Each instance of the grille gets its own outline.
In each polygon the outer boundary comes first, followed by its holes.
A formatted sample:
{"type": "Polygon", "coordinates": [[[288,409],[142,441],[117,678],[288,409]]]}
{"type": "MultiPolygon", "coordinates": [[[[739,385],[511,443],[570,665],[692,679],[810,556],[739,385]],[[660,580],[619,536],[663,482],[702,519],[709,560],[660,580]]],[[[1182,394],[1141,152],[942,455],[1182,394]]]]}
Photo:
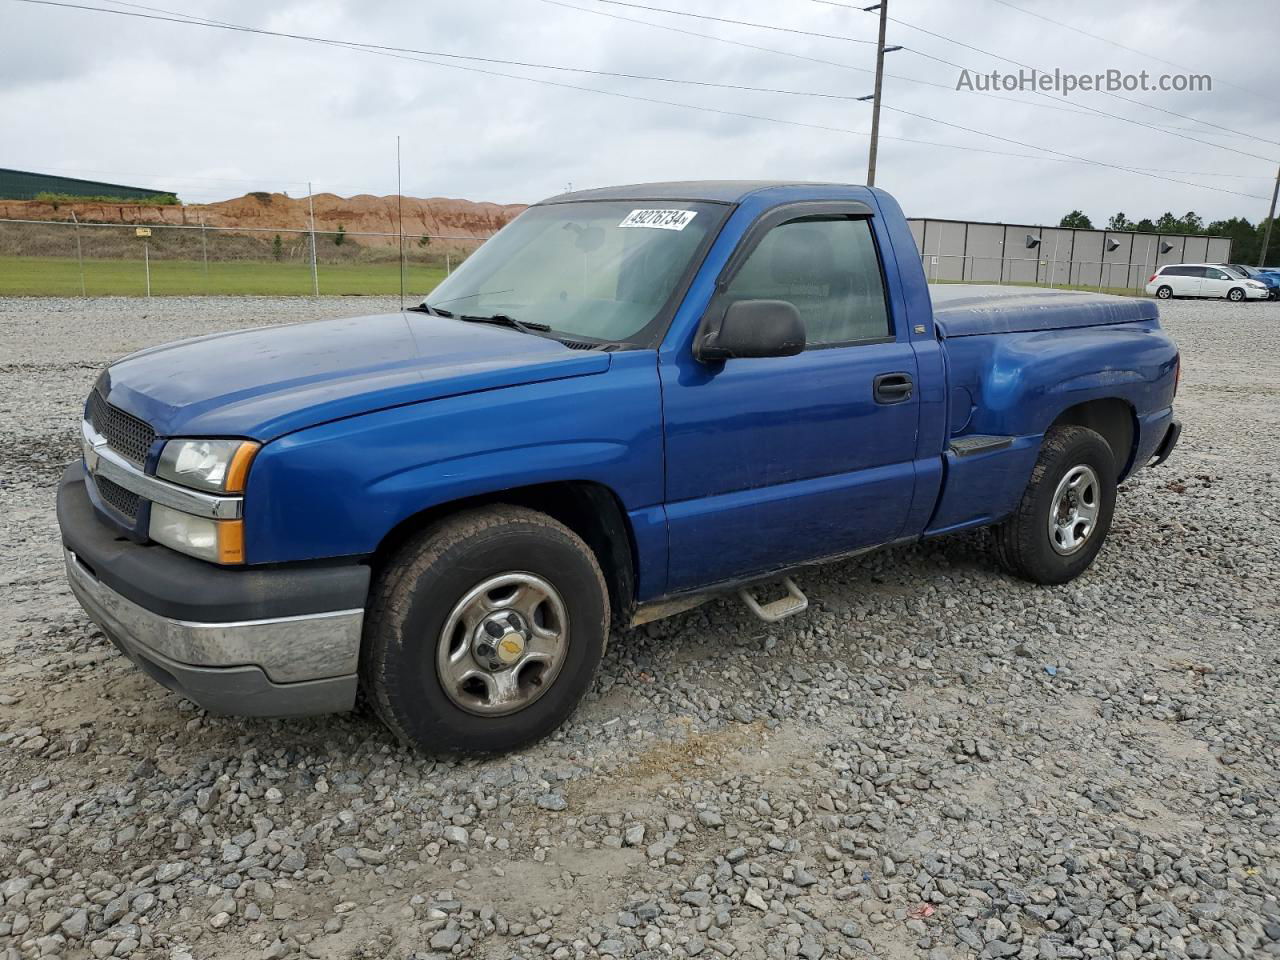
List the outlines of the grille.
{"type": "Polygon", "coordinates": [[[105,438],[112,449],[139,466],[143,466],[150,448],[155,438],[154,430],[143,421],[108,403],[96,389],[90,395],[87,410],[88,420],[95,430],[105,438]]]}
{"type": "Polygon", "coordinates": [[[139,495],[130,491],[108,479],[103,477],[94,477],[100,498],[123,516],[131,521],[136,520],[140,501],[139,495]]]}

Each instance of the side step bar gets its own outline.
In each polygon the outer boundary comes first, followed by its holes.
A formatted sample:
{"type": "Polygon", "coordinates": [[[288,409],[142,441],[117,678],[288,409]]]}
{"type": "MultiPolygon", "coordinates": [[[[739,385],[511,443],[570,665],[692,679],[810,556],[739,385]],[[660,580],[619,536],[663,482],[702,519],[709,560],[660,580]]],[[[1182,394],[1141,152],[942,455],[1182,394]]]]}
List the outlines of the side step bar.
{"type": "Polygon", "coordinates": [[[1013,444],[1013,436],[983,435],[973,434],[954,438],[950,441],[949,449],[956,457],[965,457],[982,453],[987,453],[1006,448],[1013,444]]]}
{"type": "Polygon", "coordinates": [[[762,605],[749,588],[745,587],[739,590],[738,595],[743,602],[754,615],[766,623],[774,623],[787,617],[805,611],[808,606],[808,599],[790,577],[784,577],[782,581],[787,590],[787,596],[762,605]]]}

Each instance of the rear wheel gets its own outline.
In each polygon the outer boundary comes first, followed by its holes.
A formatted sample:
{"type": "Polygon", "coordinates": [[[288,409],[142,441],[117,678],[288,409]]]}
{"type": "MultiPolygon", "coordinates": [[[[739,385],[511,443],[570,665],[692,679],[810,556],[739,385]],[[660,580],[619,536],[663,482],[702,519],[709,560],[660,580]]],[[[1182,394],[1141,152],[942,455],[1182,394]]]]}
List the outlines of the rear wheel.
{"type": "Polygon", "coordinates": [[[1156,292],[1156,297],[1160,299],[1171,299],[1173,295],[1173,292],[1171,287],[1167,285],[1161,285],[1156,292]]]}
{"type": "Polygon", "coordinates": [[[1114,509],[1117,469],[1110,447],[1101,435],[1082,426],[1065,426],[1052,429],[1046,435],[1029,483],[1014,514],[993,530],[998,560],[1013,574],[1038,584],[1062,584],[1076,577],[1092,564],[1108,533],[1114,509]]]}
{"type": "Polygon", "coordinates": [[[609,613],[607,590],[594,554],[576,534],[546,515],[519,507],[497,506],[459,514],[426,531],[388,564],[375,586],[362,648],[361,674],[365,693],[383,722],[405,743],[428,752],[498,752],[511,750],[549,734],[571,714],[589,686],[604,651],[609,613]]]}
{"type": "Polygon", "coordinates": [[[1245,292],[1242,288],[1234,287],[1228,291],[1228,299],[1233,302],[1238,302],[1245,299],[1245,292]]]}

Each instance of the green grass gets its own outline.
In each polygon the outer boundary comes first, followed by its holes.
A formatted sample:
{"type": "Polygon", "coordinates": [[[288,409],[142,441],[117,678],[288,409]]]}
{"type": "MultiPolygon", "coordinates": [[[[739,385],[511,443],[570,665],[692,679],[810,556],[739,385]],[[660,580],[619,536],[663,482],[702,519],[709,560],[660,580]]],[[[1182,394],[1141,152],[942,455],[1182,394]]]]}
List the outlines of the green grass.
{"type": "Polygon", "coordinates": [[[44,191],[36,193],[33,199],[37,202],[51,204],[56,207],[62,204],[85,203],[108,203],[126,205],[153,206],[166,206],[179,204],[178,198],[172,194],[154,194],[149,196],[131,197],[104,195],[79,195],[44,191]]]}
{"type": "MultiPolygon", "coordinates": [[[[312,295],[313,283],[309,264],[240,261],[210,262],[207,272],[201,261],[153,260],[150,265],[151,293],[155,296],[194,295],[312,295]]],[[[0,257],[0,296],[81,296],[81,270],[75,258],[0,257]]],[[[390,295],[400,292],[399,264],[385,263],[319,264],[319,285],[321,295],[390,295]]],[[[143,261],[84,260],[84,293],[90,296],[145,296],[147,288],[143,261]]],[[[442,267],[407,264],[405,272],[405,295],[419,297],[433,289],[446,275],[442,267]]]]}

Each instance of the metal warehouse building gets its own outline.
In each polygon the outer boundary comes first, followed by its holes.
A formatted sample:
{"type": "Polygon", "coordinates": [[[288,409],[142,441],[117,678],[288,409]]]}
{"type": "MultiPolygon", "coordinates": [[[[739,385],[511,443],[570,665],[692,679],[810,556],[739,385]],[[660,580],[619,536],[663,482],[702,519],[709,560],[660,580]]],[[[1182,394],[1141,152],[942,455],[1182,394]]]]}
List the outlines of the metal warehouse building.
{"type": "Polygon", "coordinates": [[[929,280],[1096,286],[1118,288],[1140,288],[1158,265],[1185,262],[1230,262],[1231,239],[1198,235],[1171,235],[935,219],[910,219],[910,227],[929,280]]]}
{"type": "Polygon", "coordinates": [[[159,190],[24,171],[0,168],[0,199],[21,200],[34,199],[39,193],[48,193],[87,197],[107,197],[127,199],[145,199],[169,195],[170,191],[159,190]]]}

